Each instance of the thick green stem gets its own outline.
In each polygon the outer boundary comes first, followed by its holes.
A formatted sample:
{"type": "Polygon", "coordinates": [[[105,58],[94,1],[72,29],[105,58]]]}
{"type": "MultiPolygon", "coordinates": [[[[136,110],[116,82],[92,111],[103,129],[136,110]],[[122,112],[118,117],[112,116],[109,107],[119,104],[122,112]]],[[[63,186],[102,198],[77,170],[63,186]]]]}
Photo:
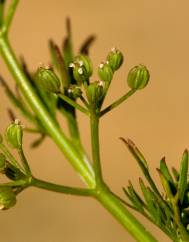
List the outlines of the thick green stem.
{"type": "Polygon", "coordinates": [[[90,187],[94,187],[95,183],[94,176],[89,168],[90,164],[86,164],[79,156],[77,152],[60,128],[58,127],[56,123],[53,119],[49,114],[33,89],[31,85],[27,79],[11,48],[7,38],[4,36],[0,36],[0,51],[3,58],[9,69],[17,84],[20,88],[26,100],[27,100],[33,111],[38,117],[43,124],[48,133],[63,152],[68,160],[70,161],[72,165],[84,180],[90,187]]]}
{"type": "Polygon", "coordinates": [[[136,241],[143,242],[157,242],[157,240],[147,231],[146,230],[135,218],[126,208],[116,196],[105,186],[102,188],[100,188],[97,194],[97,199],[113,216],[118,222],[124,226],[127,230],[136,240],[136,241]]]}
{"type": "Polygon", "coordinates": [[[93,160],[93,166],[95,174],[96,183],[99,184],[101,183],[102,179],[102,174],[101,167],[100,156],[99,139],[99,116],[95,112],[91,111],[90,119],[91,135],[92,154],[93,160]]]}

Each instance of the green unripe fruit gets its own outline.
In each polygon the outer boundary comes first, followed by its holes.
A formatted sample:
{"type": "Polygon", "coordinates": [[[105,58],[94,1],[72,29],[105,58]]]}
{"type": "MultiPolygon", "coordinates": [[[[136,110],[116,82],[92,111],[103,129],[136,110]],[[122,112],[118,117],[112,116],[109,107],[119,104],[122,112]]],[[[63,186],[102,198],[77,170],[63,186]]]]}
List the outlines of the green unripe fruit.
{"type": "Polygon", "coordinates": [[[20,125],[19,120],[15,120],[15,123],[12,124],[7,127],[6,132],[6,137],[8,142],[12,147],[16,149],[20,149],[22,146],[23,131],[23,127],[20,125]]]}
{"type": "Polygon", "coordinates": [[[106,82],[110,83],[113,77],[113,73],[112,69],[108,63],[101,63],[98,68],[98,74],[101,80],[106,82]]]}
{"type": "Polygon", "coordinates": [[[136,66],[130,70],[128,76],[127,80],[128,86],[132,89],[141,89],[145,88],[149,81],[150,75],[148,69],[143,65],[139,65],[137,66],[136,66]]]}
{"type": "Polygon", "coordinates": [[[88,57],[84,55],[79,55],[74,58],[74,62],[69,65],[69,67],[73,68],[73,74],[74,78],[79,86],[83,83],[87,82],[88,83],[89,78],[92,74],[93,68],[92,69],[92,64],[89,58],[90,57],[88,57]]]}
{"type": "Polygon", "coordinates": [[[61,81],[60,80],[54,72],[50,69],[42,67],[39,67],[35,75],[35,77],[37,84],[38,85],[43,89],[49,92],[58,93],[60,92],[61,85],[61,81]]]}
{"type": "Polygon", "coordinates": [[[68,92],[67,90],[68,94],[68,96],[74,99],[78,98],[82,96],[82,92],[80,87],[76,85],[72,85],[68,88],[68,92]]]}
{"type": "Polygon", "coordinates": [[[92,74],[93,70],[91,61],[89,57],[85,55],[79,55],[74,58],[74,63],[78,63],[81,68],[82,66],[82,70],[84,68],[86,72],[85,71],[85,75],[89,78],[92,74]]]}
{"type": "Polygon", "coordinates": [[[16,204],[16,194],[13,192],[11,187],[0,187],[0,209],[4,210],[7,209],[11,208],[12,207],[16,204]]]}
{"type": "Polygon", "coordinates": [[[0,173],[5,171],[6,165],[6,158],[4,154],[2,153],[0,153],[0,173]]]}
{"type": "Polygon", "coordinates": [[[119,69],[123,62],[123,58],[124,60],[122,53],[118,50],[116,48],[112,48],[110,53],[108,54],[107,59],[108,62],[113,71],[115,71],[119,69]]]}
{"type": "Polygon", "coordinates": [[[89,78],[85,69],[85,68],[79,66],[79,64],[74,64],[73,70],[73,74],[75,81],[76,79],[77,85],[81,86],[84,82],[88,82],[88,78],[89,78]]]}
{"type": "Polygon", "coordinates": [[[86,93],[89,103],[93,104],[94,105],[98,105],[98,103],[102,100],[104,92],[103,87],[103,86],[102,82],[94,81],[96,82],[91,83],[87,88],[86,93]]]}

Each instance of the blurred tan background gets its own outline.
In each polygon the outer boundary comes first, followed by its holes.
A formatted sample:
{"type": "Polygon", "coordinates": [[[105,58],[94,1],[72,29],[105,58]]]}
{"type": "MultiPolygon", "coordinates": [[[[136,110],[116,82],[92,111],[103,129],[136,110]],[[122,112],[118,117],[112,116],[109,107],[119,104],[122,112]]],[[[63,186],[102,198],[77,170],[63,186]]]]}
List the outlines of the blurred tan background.
{"type": "MultiPolygon", "coordinates": [[[[103,118],[101,125],[101,143],[104,175],[107,182],[118,194],[123,195],[121,189],[130,178],[138,188],[138,178],[141,173],[136,163],[130,154],[119,140],[120,136],[131,138],[143,151],[149,161],[152,173],[159,185],[159,181],[155,169],[159,164],[160,158],[165,155],[170,166],[178,166],[184,148],[189,147],[189,77],[188,73],[189,63],[189,17],[188,13],[189,5],[188,0],[114,0],[110,1],[62,0],[41,0],[25,1],[21,0],[18,8],[11,31],[10,39],[18,55],[24,55],[31,69],[36,69],[40,62],[48,63],[49,57],[47,46],[47,38],[53,38],[59,45],[65,33],[65,20],[67,16],[71,16],[75,48],[75,52],[88,34],[95,33],[98,39],[91,49],[91,55],[95,67],[105,58],[111,47],[115,46],[123,51],[125,58],[124,65],[114,79],[106,104],[113,101],[127,90],[126,77],[129,69],[138,63],[144,63],[149,68],[151,75],[151,80],[147,88],[139,92],[118,108],[103,118]]],[[[122,227],[95,201],[91,199],[66,196],[36,189],[29,189],[18,197],[18,202],[14,208],[0,214],[0,237],[2,242],[127,242],[134,241],[122,227]]],[[[35,137],[31,135],[26,135],[25,149],[35,176],[64,184],[70,184],[78,186],[82,184],[77,176],[58,150],[49,139],[37,149],[31,150],[28,146],[35,137]]],[[[0,89],[1,100],[0,105],[0,128],[2,133],[9,121],[6,110],[11,105],[2,90],[0,89]]],[[[88,121],[84,115],[79,116],[84,144],[90,152],[88,121]]],[[[160,241],[166,242],[170,241],[164,234],[141,217],[137,215],[145,226],[155,234],[160,241]]],[[[8,81],[11,86],[13,82],[4,64],[0,62],[1,73],[8,81]]]]}

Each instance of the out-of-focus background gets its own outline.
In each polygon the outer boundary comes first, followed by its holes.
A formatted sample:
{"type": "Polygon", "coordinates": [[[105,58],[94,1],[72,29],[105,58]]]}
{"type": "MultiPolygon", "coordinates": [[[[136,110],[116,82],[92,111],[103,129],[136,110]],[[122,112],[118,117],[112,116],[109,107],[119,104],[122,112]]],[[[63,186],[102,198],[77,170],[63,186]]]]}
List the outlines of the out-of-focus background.
{"type": "MultiPolygon", "coordinates": [[[[150,69],[151,79],[147,88],[138,92],[125,103],[111,113],[103,117],[101,124],[101,150],[105,180],[119,195],[123,196],[122,187],[126,185],[129,178],[138,188],[138,178],[141,173],[134,159],[118,138],[122,136],[131,138],[141,149],[148,160],[151,171],[159,186],[159,180],[155,168],[159,165],[159,161],[165,154],[169,166],[178,166],[183,150],[189,146],[189,77],[188,73],[189,57],[189,30],[188,26],[189,18],[188,12],[189,4],[187,0],[178,1],[174,0],[119,0],[105,1],[43,0],[25,1],[21,0],[11,30],[10,39],[17,54],[25,57],[31,70],[35,70],[40,62],[49,63],[49,54],[47,46],[47,40],[52,37],[59,45],[65,35],[65,20],[67,16],[71,16],[75,53],[83,40],[91,33],[96,34],[97,39],[90,52],[95,68],[104,59],[111,47],[115,46],[124,52],[125,60],[123,66],[114,78],[106,104],[110,103],[128,90],[126,79],[128,70],[136,64],[143,63],[150,69]]],[[[0,236],[2,242],[116,242],[134,241],[130,236],[96,201],[86,198],[71,197],[32,188],[22,193],[18,198],[17,206],[0,214],[0,236]]],[[[38,149],[32,150],[28,146],[36,137],[29,135],[25,135],[25,150],[35,176],[60,183],[78,186],[82,184],[60,152],[50,140],[46,140],[38,149]]],[[[0,106],[0,129],[2,133],[9,121],[6,109],[11,106],[1,87],[0,92],[1,99],[0,106]]],[[[90,154],[90,135],[87,118],[82,113],[79,117],[83,141],[90,154]]],[[[140,216],[136,215],[148,229],[156,235],[159,241],[170,241],[163,233],[140,216]]],[[[0,72],[5,78],[13,88],[13,81],[2,61],[0,61],[0,72]]],[[[18,118],[22,118],[18,112],[18,118]]],[[[94,78],[98,77],[95,72],[94,78]]]]}

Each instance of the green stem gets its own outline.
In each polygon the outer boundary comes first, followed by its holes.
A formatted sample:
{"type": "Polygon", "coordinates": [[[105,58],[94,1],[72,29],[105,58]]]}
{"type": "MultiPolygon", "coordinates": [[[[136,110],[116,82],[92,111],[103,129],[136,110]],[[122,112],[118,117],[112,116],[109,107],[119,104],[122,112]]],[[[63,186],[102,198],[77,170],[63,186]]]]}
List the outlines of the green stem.
{"type": "Polygon", "coordinates": [[[101,112],[100,116],[102,116],[108,112],[115,108],[131,96],[137,91],[134,89],[132,89],[120,98],[107,107],[103,110],[101,112]]]}
{"type": "Polygon", "coordinates": [[[29,128],[25,127],[24,130],[25,131],[31,133],[43,134],[39,129],[31,128],[27,127],[29,128]]]}
{"type": "Polygon", "coordinates": [[[99,189],[97,193],[97,199],[113,216],[119,223],[123,225],[127,230],[137,241],[142,242],[157,242],[157,240],[147,231],[146,230],[135,218],[126,208],[118,198],[105,186],[105,187],[99,189]]]}
{"type": "Polygon", "coordinates": [[[89,105],[86,99],[82,96],[81,95],[80,99],[87,108],[89,108],[89,105]]]}
{"type": "Polygon", "coordinates": [[[75,108],[84,113],[88,115],[89,114],[88,110],[83,107],[79,104],[75,102],[75,101],[68,97],[62,94],[57,95],[63,100],[75,108]]]}
{"type": "MultiPolygon", "coordinates": [[[[74,114],[70,112],[65,110],[66,109],[61,108],[60,111],[65,117],[67,119],[68,127],[70,135],[70,138],[72,143],[76,149],[77,149],[78,153],[83,160],[84,161],[86,162],[86,166],[88,164],[90,164],[90,162],[88,158],[85,150],[81,141],[80,136],[79,129],[77,121],[76,116],[74,116],[74,114]]],[[[91,166],[89,166],[89,169],[91,169],[91,166]]]]}
{"type": "Polygon", "coordinates": [[[24,168],[24,170],[25,170],[27,175],[31,175],[31,171],[28,163],[22,148],[20,149],[18,149],[18,153],[20,157],[20,159],[24,168]]]}
{"type": "Polygon", "coordinates": [[[56,192],[61,193],[72,195],[87,196],[92,196],[94,192],[94,190],[93,189],[89,189],[77,188],[65,186],[48,182],[39,179],[33,178],[31,179],[30,185],[35,187],[47,190],[56,192]]]}
{"type": "Polygon", "coordinates": [[[17,84],[20,88],[26,100],[27,100],[33,111],[38,117],[45,128],[49,134],[65,155],[75,169],[89,186],[90,187],[95,187],[95,182],[94,177],[92,173],[89,169],[90,164],[87,164],[79,157],[77,152],[70,142],[66,137],[62,130],[59,128],[44,106],[41,102],[34,90],[29,82],[16,58],[14,53],[9,43],[7,38],[1,34],[0,41],[0,51],[3,58],[9,69],[17,84]]]}
{"type": "Polygon", "coordinates": [[[5,18],[3,22],[2,31],[1,31],[4,35],[7,34],[9,29],[14,16],[15,11],[17,6],[19,2],[19,0],[12,0],[12,1],[9,7],[7,12],[7,16],[5,18]]]}
{"type": "Polygon", "coordinates": [[[14,186],[24,186],[28,184],[28,181],[26,180],[19,180],[17,181],[10,182],[4,183],[2,183],[1,182],[0,187],[7,186],[13,187],[14,186]]]}
{"type": "Polygon", "coordinates": [[[91,111],[90,119],[91,137],[92,154],[93,160],[93,166],[95,174],[96,183],[99,184],[101,183],[102,179],[102,174],[101,167],[100,156],[99,139],[99,118],[98,114],[95,113],[95,111],[91,111]]]}

